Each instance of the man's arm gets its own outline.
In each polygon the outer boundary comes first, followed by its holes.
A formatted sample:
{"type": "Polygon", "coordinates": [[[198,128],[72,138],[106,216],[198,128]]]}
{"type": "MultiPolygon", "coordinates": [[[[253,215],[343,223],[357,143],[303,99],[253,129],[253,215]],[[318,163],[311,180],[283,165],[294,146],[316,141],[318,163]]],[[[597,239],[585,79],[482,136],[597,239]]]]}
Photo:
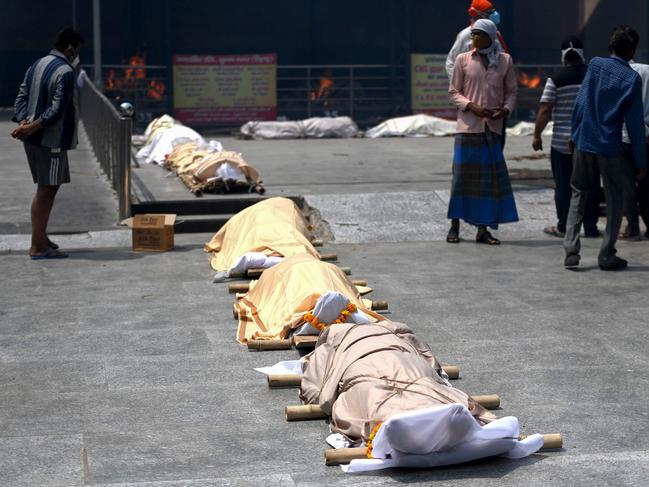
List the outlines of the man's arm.
{"type": "Polygon", "coordinates": [[[556,86],[552,78],[548,78],[541,98],[536,120],[533,138],[533,149],[536,151],[543,150],[542,133],[551,119],[556,100],[556,86]]]}
{"type": "Polygon", "coordinates": [[[638,76],[632,90],[629,107],[625,114],[625,121],[632,146],[636,166],[641,177],[646,171],[646,152],[645,127],[642,98],[642,91],[640,77],[638,76]]]}
{"type": "Polygon", "coordinates": [[[28,82],[32,68],[31,66],[27,71],[25,75],[24,79],[19,88],[17,96],[14,103],[14,114],[12,121],[17,123],[21,123],[25,121],[27,117],[29,95],[28,82]]]}
{"type": "Polygon", "coordinates": [[[507,54],[500,54],[507,57],[508,67],[503,81],[504,87],[504,97],[503,106],[492,111],[491,119],[496,120],[504,118],[513,112],[515,106],[518,89],[518,84],[512,60],[507,54]]]}

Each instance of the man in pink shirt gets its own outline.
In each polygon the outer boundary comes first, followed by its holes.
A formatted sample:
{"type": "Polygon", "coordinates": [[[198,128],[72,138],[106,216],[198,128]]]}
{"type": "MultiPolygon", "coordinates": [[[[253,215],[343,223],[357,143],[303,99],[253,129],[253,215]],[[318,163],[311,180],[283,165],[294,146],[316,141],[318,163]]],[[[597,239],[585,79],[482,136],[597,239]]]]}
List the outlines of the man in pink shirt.
{"type": "Polygon", "coordinates": [[[511,57],[497,48],[497,27],[491,20],[481,19],[475,22],[471,32],[474,49],[457,57],[450,83],[449,92],[458,110],[452,185],[448,214],[452,224],[446,240],[450,243],[459,243],[459,219],[478,227],[476,242],[497,245],[501,242],[492,236],[487,227],[497,230],[498,224],[519,221],[502,147],[503,119],[511,113],[514,107],[517,91],[517,82],[511,57]]]}

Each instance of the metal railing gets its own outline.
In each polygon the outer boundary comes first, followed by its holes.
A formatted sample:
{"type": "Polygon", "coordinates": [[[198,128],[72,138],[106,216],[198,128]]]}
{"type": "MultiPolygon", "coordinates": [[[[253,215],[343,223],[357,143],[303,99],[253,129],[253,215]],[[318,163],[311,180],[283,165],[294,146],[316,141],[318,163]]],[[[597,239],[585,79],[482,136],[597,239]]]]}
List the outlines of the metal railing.
{"type": "Polygon", "coordinates": [[[403,106],[406,80],[404,66],[378,65],[277,65],[277,95],[278,115],[293,119],[317,116],[330,116],[345,115],[361,122],[394,115],[403,106]]]}
{"type": "Polygon", "coordinates": [[[91,80],[83,70],[80,76],[79,102],[81,119],[95,155],[99,162],[102,169],[110,181],[118,196],[120,220],[130,216],[131,192],[130,188],[131,176],[130,172],[132,121],[129,113],[120,113],[116,107],[95,87],[91,80]]]}

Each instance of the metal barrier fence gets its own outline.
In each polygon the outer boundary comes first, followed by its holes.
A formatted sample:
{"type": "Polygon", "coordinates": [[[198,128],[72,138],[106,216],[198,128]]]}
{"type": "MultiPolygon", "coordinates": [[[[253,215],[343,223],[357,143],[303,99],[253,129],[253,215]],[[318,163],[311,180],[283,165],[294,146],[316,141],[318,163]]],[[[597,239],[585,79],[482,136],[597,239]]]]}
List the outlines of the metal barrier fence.
{"type": "Polygon", "coordinates": [[[94,152],[104,172],[111,182],[113,187],[117,193],[119,205],[119,216],[120,220],[130,216],[130,188],[131,176],[130,172],[132,121],[129,113],[120,113],[116,107],[95,87],[91,79],[82,71],[80,80],[79,103],[82,122],[94,152]]]}
{"type": "Polygon", "coordinates": [[[396,115],[404,106],[404,97],[407,92],[404,66],[377,65],[280,65],[277,68],[277,96],[278,114],[289,119],[296,119],[317,116],[329,116],[346,115],[361,123],[396,115]]]}

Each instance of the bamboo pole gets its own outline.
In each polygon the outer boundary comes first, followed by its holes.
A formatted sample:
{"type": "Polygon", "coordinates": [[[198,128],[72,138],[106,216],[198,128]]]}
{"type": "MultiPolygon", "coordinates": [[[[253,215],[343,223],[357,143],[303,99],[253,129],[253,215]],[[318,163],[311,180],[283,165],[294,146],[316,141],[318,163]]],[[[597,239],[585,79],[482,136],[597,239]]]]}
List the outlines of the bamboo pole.
{"type": "MultiPolygon", "coordinates": [[[[267,380],[269,388],[299,388],[301,384],[302,374],[272,374],[267,376],[267,380]]],[[[449,375],[449,379],[455,379],[459,378],[459,367],[452,365],[444,365],[443,370],[449,375]]]]}
{"type": "Polygon", "coordinates": [[[248,292],[249,288],[249,283],[233,283],[228,286],[228,292],[231,294],[240,293],[244,293],[248,292]]]}
{"type": "Polygon", "coordinates": [[[238,317],[238,312],[236,307],[236,303],[234,303],[233,306],[233,318],[236,320],[238,320],[239,316],[238,317]]]}
{"type": "Polygon", "coordinates": [[[352,280],[351,282],[356,286],[367,286],[367,281],[365,280],[352,280]]]}
{"type": "Polygon", "coordinates": [[[318,338],[316,335],[305,335],[303,336],[295,335],[289,339],[257,340],[250,340],[246,343],[249,350],[269,351],[274,350],[286,350],[294,347],[297,349],[314,348],[318,338]]]}
{"type": "MultiPolygon", "coordinates": [[[[287,421],[297,421],[322,419],[327,417],[320,407],[316,405],[294,405],[285,407],[285,416],[287,421]]],[[[493,409],[499,407],[500,403],[500,399],[498,395],[479,395],[471,397],[477,402],[487,409],[493,409]]]]}
{"type": "Polygon", "coordinates": [[[324,243],[322,239],[313,239],[311,242],[311,244],[315,247],[321,247],[325,244],[324,243]]]}
{"type": "MultiPolygon", "coordinates": [[[[328,466],[332,466],[348,464],[355,459],[367,459],[367,447],[359,447],[357,448],[353,448],[331,449],[325,450],[325,464],[328,466]]],[[[551,434],[543,434],[544,442],[542,450],[554,449],[558,449],[562,448],[562,439],[561,434],[557,433],[551,434]]],[[[524,439],[527,436],[520,436],[520,440],[524,439]]]]}
{"type": "MultiPolygon", "coordinates": [[[[261,276],[265,269],[261,268],[252,268],[247,270],[246,276],[249,278],[258,278],[261,276]]],[[[351,268],[349,267],[344,266],[340,266],[341,271],[347,275],[351,275],[351,268]]],[[[238,275],[236,276],[229,276],[232,277],[245,277],[242,275],[238,275]]]]}
{"type": "Polygon", "coordinates": [[[386,301],[372,301],[371,310],[376,311],[388,310],[388,302],[386,301]]]}
{"type": "Polygon", "coordinates": [[[320,260],[326,262],[330,262],[339,260],[337,254],[333,253],[330,253],[326,254],[320,254],[320,260]]]}

